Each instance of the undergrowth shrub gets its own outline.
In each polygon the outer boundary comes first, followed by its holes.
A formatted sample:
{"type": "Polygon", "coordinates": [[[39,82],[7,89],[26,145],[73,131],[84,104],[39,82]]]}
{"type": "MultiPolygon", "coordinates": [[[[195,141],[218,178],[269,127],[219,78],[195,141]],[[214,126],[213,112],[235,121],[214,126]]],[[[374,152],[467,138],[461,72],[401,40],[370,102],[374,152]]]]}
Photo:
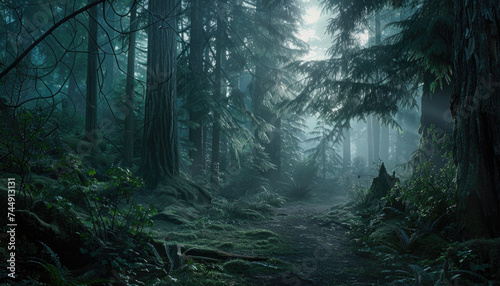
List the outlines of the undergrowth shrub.
{"type": "Polygon", "coordinates": [[[30,198],[32,204],[33,200],[31,190],[29,186],[31,175],[34,173],[43,173],[49,164],[49,155],[57,155],[61,153],[62,149],[62,144],[57,125],[49,122],[42,108],[39,107],[32,110],[20,108],[16,113],[8,113],[0,117],[3,121],[3,128],[0,128],[0,174],[8,173],[15,174],[20,176],[20,180],[16,182],[19,186],[24,198],[30,198]]]}
{"type": "MultiPolygon", "coordinates": [[[[379,258],[381,263],[388,268],[385,272],[390,281],[387,285],[443,285],[440,279],[442,268],[442,252],[449,247],[449,238],[454,236],[449,230],[454,225],[455,199],[455,192],[456,184],[455,180],[456,168],[453,162],[451,152],[445,136],[438,137],[439,134],[431,129],[428,133],[430,137],[423,140],[431,140],[421,144],[426,150],[419,150],[413,161],[407,164],[407,177],[394,185],[388,195],[379,200],[369,201],[369,194],[362,184],[354,182],[354,177],[348,175],[343,178],[350,200],[357,210],[357,218],[360,223],[352,228],[359,240],[365,243],[367,252],[379,258]],[[442,156],[438,161],[436,155],[442,156]],[[428,150],[433,150],[432,154],[428,150]]],[[[450,270],[450,273],[459,274],[450,270]]]]}
{"type": "MultiPolygon", "coordinates": [[[[134,176],[130,170],[119,167],[114,167],[107,170],[105,175],[101,174],[98,176],[96,170],[92,169],[86,171],[81,158],[75,155],[68,155],[54,165],[54,169],[58,174],[62,186],[66,188],[68,193],[76,193],[71,196],[82,198],[82,206],[87,211],[88,215],[85,221],[90,224],[93,233],[102,239],[106,240],[108,236],[109,232],[113,232],[118,230],[127,232],[134,235],[142,233],[145,226],[153,225],[151,217],[157,213],[156,209],[152,206],[146,207],[136,203],[131,199],[136,190],[144,185],[142,179],[134,176]]],[[[57,197],[55,202],[65,208],[71,208],[73,203],[62,197],[57,197]]],[[[48,197],[48,193],[42,197],[48,197]]]]}
{"type": "Polygon", "coordinates": [[[367,200],[368,188],[360,181],[355,181],[348,173],[344,173],[340,179],[343,184],[346,191],[346,195],[349,202],[357,206],[361,206],[366,204],[367,200]]]}
{"type": "Polygon", "coordinates": [[[274,207],[281,207],[286,202],[285,198],[280,195],[276,192],[270,191],[270,190],[263,187],[263,191],[259,193],[256,195],[256,199],[261,202],[265,203],[274,207]]]}
{"type": "Polygon", "coordinates": [[[417,166],[412,177],[408,180],[396,184],[389,195],[388,200],[393,201],[395,200],[404,202],[407,206],[407,211],[416,221],[420,221],[422,225],[431,225],[445,214],[451,215],[455,207],[455,188],[456,184],[455,180],[456,168],[452,160],[452,154],[449,152],[445,155],[447,160],[444,167],[435,171],[434,164],[430,161],[425,161],[417,166]]]}
{"type": "Polygon", "coordinates": [[[281,188],[286,196],[293,199],[305,199],[311,197],[311,192],[315,186],[315,181],[318,172],[318,168],[313,161],[304,160],[297,165],[292,173],[288,177],[281,185],[281,188]]]}
{"type": "Polygon", "coordinates": [[[42,245],[42,250],[39,256],[31,258],[28,262],[40,267],[42,271],[38,282],[42,282],[49,283],[46,285],[59,286],[69,286],[98,285],[104,283],[111,282],[107,279],[92,277],[75,277],[68,268],[63,265],[62,264],[58,255],[48,246],[42,242],[38,242],[42,245]]]}
{"type": "Polygon", "coordinates": [[[230,201],[223,197],[215,197],[212,201],[212,207],[210,211],[216,218],[231,219],[264,219],[266,215],[271,214],[273,210],[273,207],[280,207],[284,204],[285,200],[282,196],[263,187],[262,191],[254,195],[245,197],[235,200],[230,201]]]}
{"type": "Polygon", "coordinates": [[[238,219],[250,219],[257,220],[264,219],[266,213],[270,213],[271,209],[269,205],[261,204],[241,199],[233,201],[229,201],[222,197],[215,197],[212,201],[212,207],[210,212],[215,218],[220,219],[227,219],[231,220],[238,219]]]}
{"type": "Polygon", "coordinates": [[[222,190],[222,195],[229,199],[235,199],[254,195],[260,192],[262,188],[269,189],[270,187],[270,182],[264,175],[265,172],[274,167],[274,165],[270,163],[267,153],[265,153],[263,148],[259,146],[254,146],[252,150],[244,154],[241,159],[242,164],[241,168],[234,170],[226,175],[228,178],[227,183],[222,190]]]}

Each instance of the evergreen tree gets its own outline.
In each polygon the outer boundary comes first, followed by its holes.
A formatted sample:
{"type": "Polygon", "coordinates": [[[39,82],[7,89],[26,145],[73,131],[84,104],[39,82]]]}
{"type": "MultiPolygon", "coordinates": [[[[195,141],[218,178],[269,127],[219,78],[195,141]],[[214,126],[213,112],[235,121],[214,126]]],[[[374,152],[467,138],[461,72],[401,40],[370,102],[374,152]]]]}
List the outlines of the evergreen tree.
{"type": "Polygon", "coordinates": [[[150,188],[154,188],[161,182],[168,178],[179,174],[179,159],[177,125],[177,111],[176,52],[177,6],[175,0],[151,0],[149,4],[150,11],[154,11],[150,16],[150,25],[148,31],[148,58],[147,81],[146,99],[142,153],[142,170],[145,182],[150,188]]]}
{"type": "Polygon", "coordinates": [[[201,0],[192,0],[190,6],[190,20],[191,24],[190,28],[189,57],[189,64],[191,75],[191,87],[188,100],[189,120],[193,126],[189,130],[189,139],[193,145],[189,152],[189,157],[192,161],[191,170],[191,175],[194,177],[201,175],[204,165],[204,149],[203,144],[204,132],[204,100],[206,85],[205,75],[203,62],[204,53],[206,42],[204,28],[204,13],[206,9],[204,7],[205,1],[201,0]]]}
{"type": "Polygon", "coordinates": [[[311,137],[306,141],[311,142],[315,142],[318,144],[313,148],[306,151],[310,156],[310,158],[315,165],[319,167],[318,170],[321,174],[323,179],[325,179],[328,173],[333,173],[333,170],[343,165],[343,160],[338,153],[338,151],[332,146],[341,141],[341,138],[337,137],[332,137],[333,133],[331,127],[327,126],[324,122],[318,121],[317,125],[314,130],[310,133],[311,137]]]}
{"type": "Polygon", "coordinates": [[[214,97],[214,115],[212,139],[211,173],[210,182],[218,189],[219,176],[220,140],[221,134],[219,109],[221,109],[221,97],[223,97],[222,90],[223,92],[222,83],[222,64],[223,60],[226,56],[224,24],[226,20],[226,9],[227,9],[225,1],[221,1],[217,3],[217,12],[216,17],[217,17],[216,40],[215,70],[214,97]]]}
{"type": "Polygon", "coordinates": [[[124,142],[125,164],[132,167],[134,155],[134,136],[135,132],[134,123],[135,118],[134,115],[134,98],[135,92],[134,88],[135,80],[134,76],[135,72],[136,50],[136,32],[138,25],[138,21],[136,16],[137,12],[137,6],[134,1],[130,10],[129,40],[128,44],[127,65],[126,93],[125,100],[125,106],[126,110],[125,117],[125,140],[124,142]]]}

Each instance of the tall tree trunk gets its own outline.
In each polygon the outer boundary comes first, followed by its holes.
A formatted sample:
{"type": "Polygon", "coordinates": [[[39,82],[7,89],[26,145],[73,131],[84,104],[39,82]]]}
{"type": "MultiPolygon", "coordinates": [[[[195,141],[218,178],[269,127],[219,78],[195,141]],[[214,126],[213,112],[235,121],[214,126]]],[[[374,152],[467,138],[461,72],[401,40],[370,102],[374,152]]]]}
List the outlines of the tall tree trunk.
{"type": "Polygon", "coordinates": [[[344,130],[343,147],[343,168],[346,169],[350,167],[351,163],[351,142],[350,129],[346,129],[344,130]]]}
{"type": "Polygon", "coordinates": [[[373,138],[372,119],[372,115],[369,115],[367,118],[367,137],[368,159],[367,157],[368,162],[368,166],[369,168],[374,161],[373,152],[373,138]]]}
{"type": "Polygon", "coordinates": [[[218,6],[217,20],[216,43],[215,82],[214,99],[215,103],[212,139],[211,173],[211,184],[218,189],[219,178],[220,140],[220,114],[219,110],[221,110],[222,84],[222,59],[225,55],[226,51],[224,45],[224,31],[223,25],[225,15],[224,12],[225,7],[218,6]]]}
{"type": "MultiPolygon", "coordinates": [[[[225,135],[223,131],[220,137],[220,145],[219,150],[220,148],[219,163],[219,173],[223,173],[227,171],[228,159],[228,139],[226,135],[225,135]]],[[[224,109],[228,106],[228,101],[227,97],[228,87],[225,83],[222,87],[221,94],[221,103],[224,109]]],[[[222,69],[226,68],[227,62],[228,60],[226,56],[223,56],[221,60],[222,69]]]]}
{"type": "MultiPolygon", "coordinates": [[[[374,141],[373,147],[374,149],[373,154],[374,158],[373,158],[375,163],[378,164],[380,159],[380,126],[379,119],[373,115],[372,120],[373,139],[374,141]]],[[[380,13],[377,11],[375,15],[375,43],[376,45],[380,45],[381,41],[381,24],[380,13]]],[[[376,70],[376,76],[375,76],[377,83],[380,79],[380,71],[376,70]]]]}
{"type": "MultiPolygon", "coordinates": [[[[345,171],[346,169],[350,167],[351,163],[351,147],[350,124],[347,124],[350,126],[344,130],[343,135],[343,167],[345,171]]],[[[348,50],[344,44],[342,47],[343,48],[342,53],[342,76],[344,80],[348,80],[348,69],[349,61],[348,50]]]]}
{"type": "Polygon", "coordinates": [[[102,24],[104,28],[106,36],[104,45],[103,49],[105,53],[104,59],[105,77],[103,80],[103,93],[107,95],[113,92],[115,83],[114,69],[115,63],[115,55],[113,47],[113,41],[115,36],[115,32],[112,27],[109,27],[109,25],[114,25],[116,20],[116,15],[113,9],[105,9],[106,15],[103,15],[103,23],[106,18],[106,22],[102,24]]]}
{"type": "Polygon", "coordinates": [[[88,43],[87,66],[87,76],[86,99],[86,110],[85,133],[86,140],[95,144],[97,140],[97,97],[98,93],[97,74],[97,60],[98,56],[97,35],[97,31],[98,27],[97,22],[97,6],[94,6],[89,9],[89,24],[88,43]]]}
{"type": "Polygon", "coordinates": [[[134,3],[131,9],[130,24],[129,46],[127,62],[127,75],[126,88],[125,109],[126,107],[125,116],[125,140],[124,144],[125,154],[125,164],[132,167],[134,155],[134,136],[135,132],[134,123],[135,118],[134,115],[134,89],[135,79],[134,75],[135,71],[136,38],[137,25],[136,12],[137,7],[134,3]]]}
{"type": "MultiPolygon", "coordinates": [[[[327,159],[326,148],[326,143],[324,139],[323,139],[321,143],[322,146],[321,147],[322,167],[322,177],[324,181],[326,178],[326,163],[327,159]]],[[[323,138],[327,137],[326,136],[325,132],[323,130],[323,138]]]]}
{"type": "Polygon", "coordinates": [[[177,119],[176,53],[176,0],[151,0],[149,6],[151,20],[148,32],[147,86],[145,108],[145,124],[143,136],[142,163],[142,171],[146,185],[150,188],[155,188],[161,181],[179,174],[179,165],[177,119]]]}
{"type": "Polygon", "coordinates": [[[380,152],[379,154],[380,146],[380,126],[378,118],[374,116],[372,116],[372,120],[373,148],[373,162],[377,164],[379,163],[380,157],[380,152]]]}
{"type": "MultiPolygon", "coordinates": [[[[76,109],[76,112],[78,112],[78,108],[76,106],[76,90],[77,86],[75,78],[75,76],[71,70],[70,69],[68,76],[68,89],[67,94],[68,98],[63,100],[62,105],[63,113],[67,116],[71,116],[73,112],[70,112],[70,102],[72,102],[76,109]]],[[[75,56],[76,58],[76,54],[74,54],[75,56]]]]}
{"type": "Polygon", "coordinates": [[[382,124],[380,128],[380,159],[384,162],[386,167],[390,165],[388,165],[389,157],[389,132],[389,128],[386,124],[382,124]]]}
{"type": "Polygon", "coordinates": [[[191,87],[188,100],[189,108],[189,120],[198,126],[189,129],[189,139],[193,144],[193,148],[189,152],[189,157],[192,161],[191,172],[193,178],[202,174],[204,162],[203,153],[203,129],[204,122],[203,118],[204,110],[204,106],[202,98],[204,67],[203,69],[204,41],[202,4],[202,0],[193,0],[191,6],[191,20],[190,49],[189,61],[192,77],[192,89],[191,87]]]}
{"type": "MultiPolygon", "coordinates": [[[[272,182],[280,181],[281,175],[281,120],[277,115],[277,114],[264,104],[264,97],[267,91],[271,90],[273,82],[270,78],[270,67],[275,66],[275,62],[268,56],[270,55],[263,54],[260,61],[257,65],[255,75],[256,73],[253,102],[255,115],[256,114],[266,122],[273,126],[273,130],[265,133],[270,142],[261,142],[266,152],[269,156],[270,161],[275,167],[274,169],[270,169],[263,175],[272,182]]],[[[257,17],[271,21],[271,14],[269,10],[270,0],[261,0],[257,2],[257,17]]]]}
{"type": "Polygon", "coordinates": [[[452,101],[452,113],[455,125],[454,130],[454,157],[457,168],[457,181],[458,215],[463,228],[464,235],[468,237],[500,237],[500,58],[500,45],[498,34],[500,27],[500,9],[498,9],[498,1],[488,0],[460,0],[455,2],[455,19],[454,44],[455,49],[453,90],[452,101]]]}

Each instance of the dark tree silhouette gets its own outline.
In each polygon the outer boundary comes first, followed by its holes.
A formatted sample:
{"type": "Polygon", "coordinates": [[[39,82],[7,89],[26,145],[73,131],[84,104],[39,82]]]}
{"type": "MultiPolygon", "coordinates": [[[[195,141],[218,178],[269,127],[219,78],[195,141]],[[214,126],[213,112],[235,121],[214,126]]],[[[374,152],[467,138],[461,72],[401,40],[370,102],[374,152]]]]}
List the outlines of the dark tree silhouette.
{"type": "MultiPolygon", "coordinates": [[[[97,17],[97,7],[93,6],[89,12],[89,22],[88,43],[87,66],[87,77],[86,98],[85,139],[94,144],[97,140],[97,99],[98,91],[97,74],[98,54],[97,32],[98,28],[97,17]]],[[[96,150],[91,150],[92,154],[96,150]]]]}
{"type": "Polygon", "coordinates": [[[177,131],[177,114],[176,57],[176,0],[151,0],[149,6],[151,12],[148,36],[147,84],[145,110],[145,125],[143,135],[142,160],[142,170],[145,182],[148,187],[154,188],[162,181],[179,174],[178,136],[177,131]]]}
{"type": "Polygon", "coordinates": [[[192,0],[191,5],[191,9],[190,20],[191,18],[190,48],[189,63],[192,76],[192,87],[189,96],[189,120],[197,125],[189,129],[189,140],[193,143],[193,147],[189,152],[189,156],[192,161],[191,169],[191,173],[193,177],[201,175],[204,165],[204,150],[203,143],[204,119],[203,93],[204,71],[203,60],[205,44],[205,38],[203,26],[203,0],[192,0]]]}
{"type": "Polygon", "coordinates": [[[500,18],[500,12],[497,1],[487,0],[456,0],[455,17],[454,47],[455,51],[453,92],[452,99],[452,114],[455,122],[454,135],[454,155],[457,166],[457,189],[459,217],[466,236],[500,237],[500,44],[498,38],[500,18]]]}
{"type": "Polygon", "coordinates": [[[125,138],[124,145],[125,161],[126,165],[131,166],[133,162],[134,152],[134,136],[135,132],[134,125],[134,86],[135,80],[134,75],[135,71],[136,51],[136,32],[138,24],[136,19],[137,7],[134,2],[132,9],[131,8],[130,24],[129,47],[127,59],[127,73],[126,92],[125,105],[126,109],[125,124],[125,138]]]}

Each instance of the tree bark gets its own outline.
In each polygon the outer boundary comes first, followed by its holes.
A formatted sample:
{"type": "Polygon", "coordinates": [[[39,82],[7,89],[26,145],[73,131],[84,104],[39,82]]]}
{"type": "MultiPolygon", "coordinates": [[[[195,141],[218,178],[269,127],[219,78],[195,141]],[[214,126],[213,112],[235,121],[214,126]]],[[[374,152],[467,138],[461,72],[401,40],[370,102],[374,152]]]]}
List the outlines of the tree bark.
{"type": "MultiPolygon", "coordinates": [[[[374,117],[373,115],[372,119],[373,141],[374,139],[373,149],[374,147],[373,154],[374,158],[373,158],[375,163],[378,164],[380,160],[380,124],[378,118],[374,117]]],[[[377,11],[375,15],[375,43],[376,45],[380,45],[381,41],[381,22],[380,13],[377,11]]],[[[380,71],[377,70],[375,76],[377,83],[380,79],[380,71]]]]}
{"type": "Polygon", "coordinates": [[[203,65],[204,42],[203,19],[201,0],[193,0],[191,6],[191,19],[190,52],[189,61],[192,77],[192,86],[195,88],[191,88],[188,99],[189,109],[189,120],[199,126],[189,128],[189,139],[193,144],[193,148],[189,152],[189,157],[192,161],[191,170],[192,177],[201,176],[204,164],[203,151],[203,141],[204,121],[203,117],[204,109],[202,97],[203,84],[202,86],[204,72],[203,65]]]}
{"type": "Polygon", "coordinates": [[[489,0],[461,0],[455,2],[455,18],[454,45],[455,49],[453,90],[451,110],[454,121],[454,159],[457,166],[457,176],[458,217],[461,224],[463,234],[466,238],[475,237],[500,237],[500,74],[500,45],[498,35],[500,27],[500,11],[497,1],[489,0]]]}
{"type": "Polygon", "coordinates": [[[343,147],[343,168],[346,169],[350,167],[351,163],[351,142],[350,129],[346,129],[344,130],[343,147]]]}
{"type": "Polygon", "coordinates": [[[147,86],[145,108],[145,124],[143,136],[142,161],[142,171],[146,185],[150,188],[155,188],[160,182],[179,174],[179,165],[177,123],[176,47],[176,0],[151,0],[149,6],[151,13],[148,34],[147,86]]]}
{"type": "Polygon", "coordinates": [[[368,156],[367,161],[368,159],[368,168],[374,162],[373,151],[373,138],[372,119],[372,115],[368,115],[367,120],[367,143],[368,153],[367,151],[368,156]]]}
{"type": "Polygon", "coordinates": [[[387,167],[389,164],[389,150],[390,146],[389,139],[389,128],[387,125],[383,124],[380,127],[380,158],[385,164],[387,167]]]}
{"type": "Polygon", "coordinates": [[[103,43],[104,58],[103,59],[103,66],[105,70],[103,82],[103,92],[105,95],[112,94],[114,90],[115,82],[115,76],[114,72],[115,60],[116,54],[115,56],[113,45],[113,41],[115,37],[115,31],[108,25],[114,25],[116,21],[117,14],[111,9],[103,9],[103,20],[102,26],[104,30],[106,35],[105,39],[105,43],[103,43]],[[103,21],[106,19],[106,22],[103,21]]]}
{"type": "Polygon", "coordinates": [[[380,127],[379,120],[374,116],[372,116],[372,124],[373,144],[373,162],[378,165],[380,158],[380,152],[379,154],[380,148],[380,127]]]}
{"type": "MultiPolygon", "coordinates": [[[[67,94],[68,98],[63,100],[62,104],[63,114],[66,116],[70,116],[72,115],[70,111],[70,102],[73,102],[75,105],[76,111],[78,111],[78,108],[76,108],[76,100],[75,102],[76,94],[76,89],[77,85],[76,83],[75,76],[72,71],[69,71],[68,78],[68,89],[67,94]]],[[[74,54],[75,56],[76,58],[76,54],[74,54]]]]}
{"type": "Polygon", "coordinates": [[[124,143],[125,155],[125,164],[130,167],[133,163],[134,151],[134,136],[135,132],[134,127],[134,93],[135,78],[134,75],[135,71],[136,37],[137,23],[136,14],[137,14],[135,2],[131,8],[130,25],[129,46],[127,62],[127,79],[126,83],[125,114],[125,139],[124,143]]]}
{"type": "Polygon", "coordinates": [[[218,188],[219,182],[220,146],[220,137],[221,133],[220,124],[220,117],[222,90],[222,61],[225,56],[226,52],[224,45],[224,31],[223,24],[225,20],[224,7],[219,2],[218,4],[222,6],[218,6],[216,40],[216,56],[214,96],[215,107],[214,110],[214,117],[212,133],[212,145],[211,168],[211,175],[210,180],[212,185],[216,188],[218,188]]]}

